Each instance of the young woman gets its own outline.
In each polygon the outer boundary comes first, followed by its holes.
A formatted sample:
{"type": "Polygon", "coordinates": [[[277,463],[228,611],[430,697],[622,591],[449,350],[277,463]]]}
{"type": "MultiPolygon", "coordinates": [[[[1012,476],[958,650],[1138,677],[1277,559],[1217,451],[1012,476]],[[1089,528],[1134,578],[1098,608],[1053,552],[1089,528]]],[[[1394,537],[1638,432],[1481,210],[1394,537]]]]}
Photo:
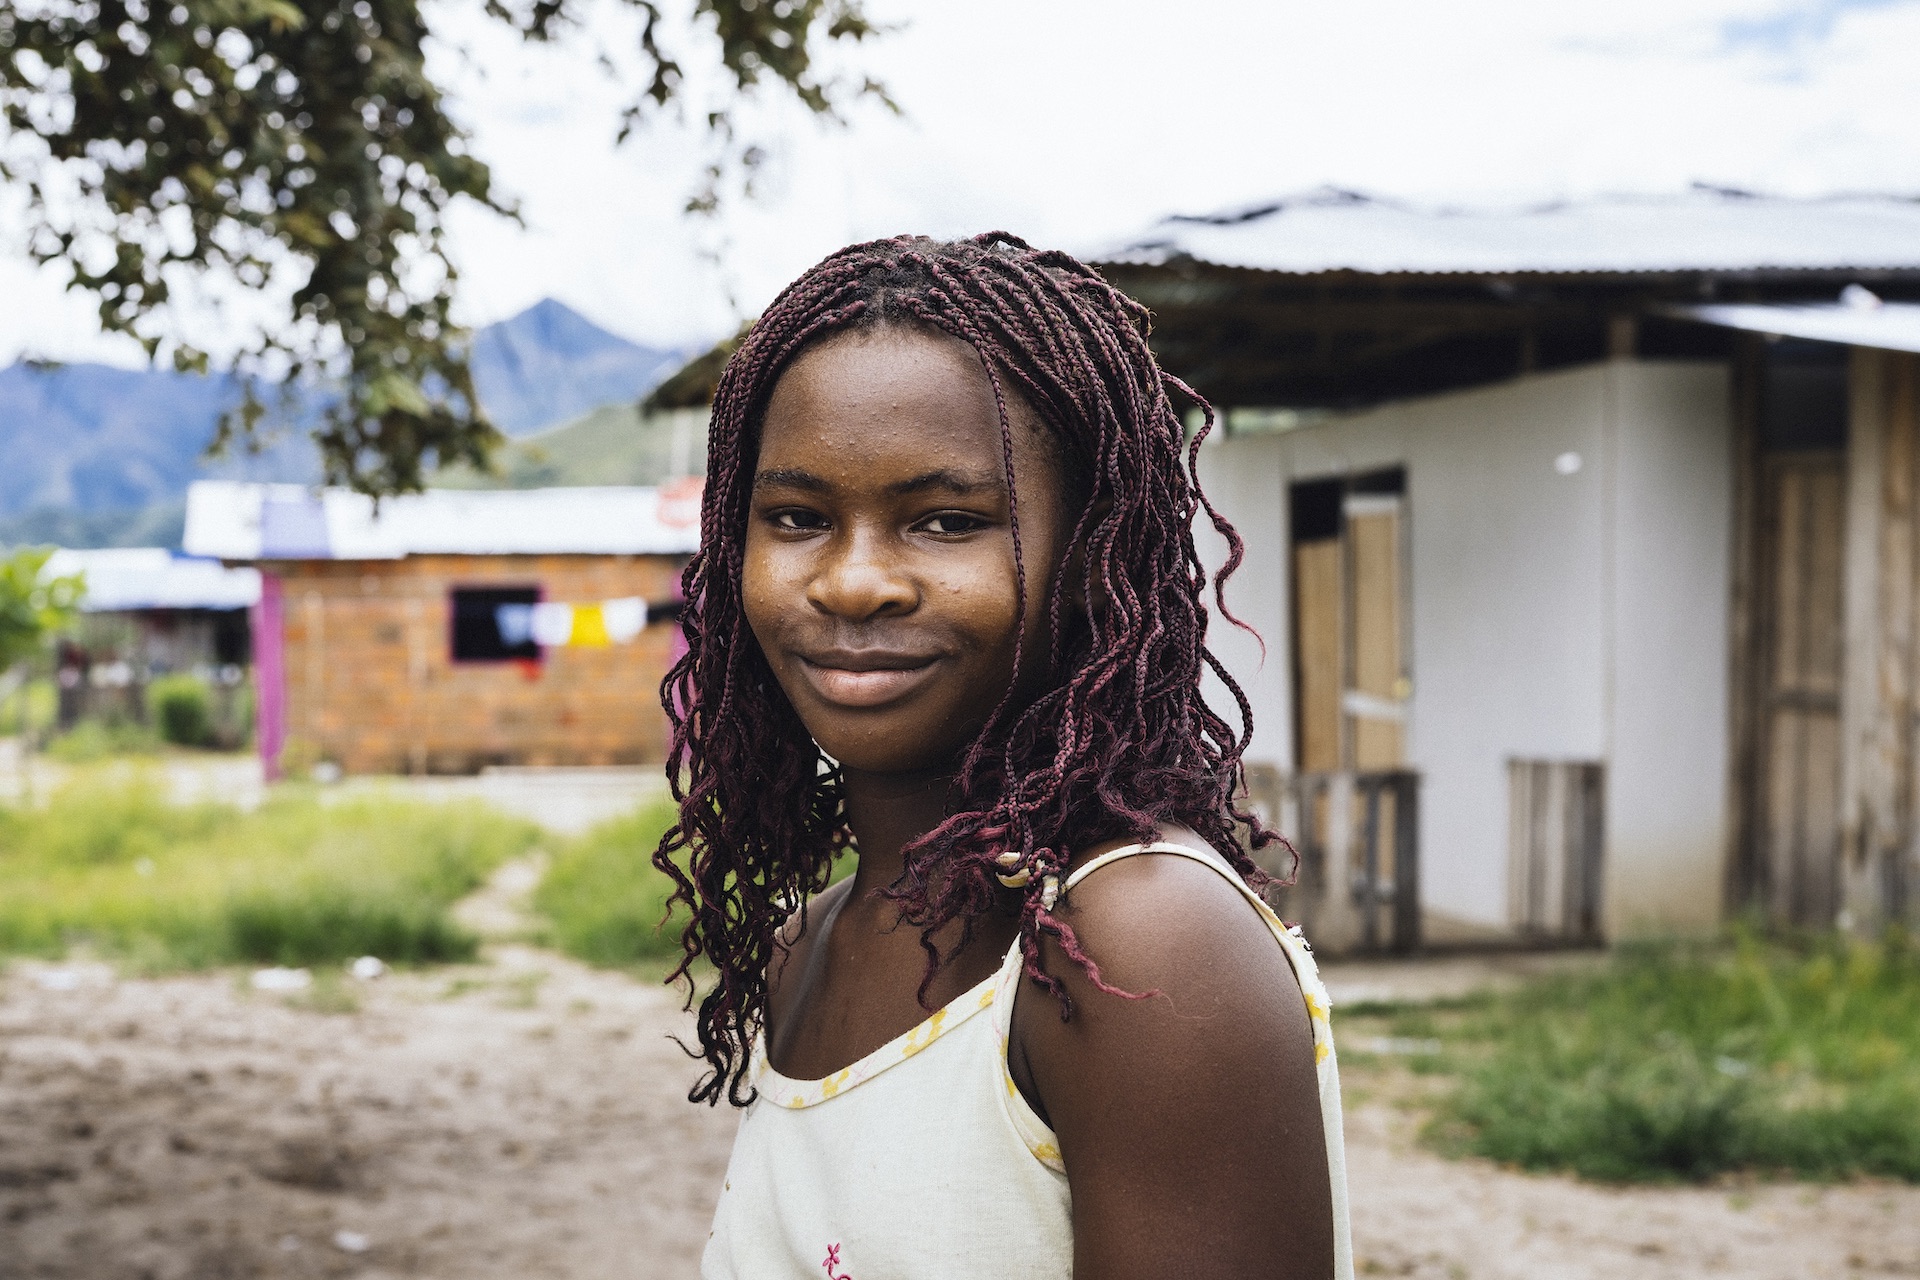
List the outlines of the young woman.
{"type": "Polygon", "coordinates": [[[1248,887],[1265,881],[1244,850],[1274,838],[1236,804],[1244,743],[1200,693],[1209,666],[1249,720],[1245,697],[1205,647],[1207,583],[1191,529],[1203,509],[1239,557],[1239,540],[1200,495],[1171,394],[1200,403],[1149,354],[1146,313],[1074,259],[998,234],[952,243],[904,238],[849,247],[812,269],[773,302],[727,367],[714,404],[701,550],[685,573],[688,652],[665,683],[680,820],[655,855],[693,915],[683,945],[715,970],[698,1012],[707,1072],[692,1098],[746,1108],[702,1267],[712,1280],[1013,1278],[1349,1277],[1338,1087],[1323,991],[1306,948],[1248,887]],[[857,853],[853,876],[826,888],[836,854],[857,853]]]}

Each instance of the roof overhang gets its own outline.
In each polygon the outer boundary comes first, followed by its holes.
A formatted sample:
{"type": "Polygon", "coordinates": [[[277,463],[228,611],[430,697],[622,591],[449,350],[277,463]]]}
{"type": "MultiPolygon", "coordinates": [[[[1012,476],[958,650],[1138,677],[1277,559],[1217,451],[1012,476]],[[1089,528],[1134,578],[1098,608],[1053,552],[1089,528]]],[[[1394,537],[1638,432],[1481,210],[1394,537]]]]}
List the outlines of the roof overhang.
{"type": "Polygon", "coordinates": [[[1713,304],[1666,307],[1665,314],[1726,328],[1775,336],[1920,354],[1920,303],[1876,303],[1865,306],[1843,302],[1824,304],[1713,304]]]}
{"type": "Polygon", "coordinates": [[[144,611],[168,609],[229,610],[249,607],[260,598],[260,578],[253,568],[226,568],[219,561],[178,555],[164,548],[111,548],[103,549],[59,549],[48,559],[41,572],[44,578],[82,575],[86,587],[79,608],[87,613],[144,611]]]}
{"type": "Polygon", "coordinates": [[[374,500],[362,494],[336,489],[315,491],[302,486],[200,481],[190,486],[183,546],[191,554],[243,562],[318,560],[393,560],[415,555],[683,555],[698,549],[701,482],[697,476],[662,487],[591,487],[526,490],[435,490],[374,500]]]}

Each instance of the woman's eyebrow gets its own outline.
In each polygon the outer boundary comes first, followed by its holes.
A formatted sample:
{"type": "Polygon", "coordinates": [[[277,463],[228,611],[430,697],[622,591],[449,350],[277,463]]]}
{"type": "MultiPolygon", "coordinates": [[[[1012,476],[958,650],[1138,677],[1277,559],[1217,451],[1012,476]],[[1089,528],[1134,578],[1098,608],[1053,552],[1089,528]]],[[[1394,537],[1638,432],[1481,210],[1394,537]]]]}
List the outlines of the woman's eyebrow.
{"type": "Polygon", "coordinates": [[[960,494],[967,494],[1004,488],[1004,481],[998,473],[969,473],[946,469],[937,469],[887,486],[887,492],[896,496],[938,489],[960,494]]]}
{"type": "MultiPolygon", "coordinates": [[[[1004,481],[1000,473],[973,473],[941,468],[888,484],[884,489],[889,495],[900,496],[934,490],[941,490],[961,495],[1004,489],[1004,481]]],[[[789,488],[823,494],[832,492],[836,487],[832,482],[812,472],[796,468],[771,468],[755,474],[753,486],[756,491],[769,488],[789,488]]]]}
{"type": "Polygon", "coordinates": [[[757,472],[752,483],[755,490],[776,487],[794,488],[817,493],[828,493],[833,487],[826,479],[805,470],[792,468],[775,468],[757,472]]]}

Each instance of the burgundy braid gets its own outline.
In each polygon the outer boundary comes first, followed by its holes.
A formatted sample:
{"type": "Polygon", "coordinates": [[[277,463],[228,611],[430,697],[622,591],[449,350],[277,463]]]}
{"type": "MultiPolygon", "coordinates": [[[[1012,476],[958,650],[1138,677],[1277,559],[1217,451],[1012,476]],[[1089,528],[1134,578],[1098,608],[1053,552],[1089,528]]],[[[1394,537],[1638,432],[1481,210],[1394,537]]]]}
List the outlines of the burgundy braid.
{"type": "MultiPolygon", "coordinates": [[[[744,619],[740,580],[760,416],[782,371],[808,346],[833,333],[895,324],[938,330],[968,343],[980,355],[998,406],[1010,499],[1015,497],[1009,391],[1030,405],[1055,438],[1078,510],[1073,538],[1081,581],[1046,583],[1052,635],[1045,692],[1020,706],[1009,689],[962,760],[942,824],[904,849],[905,873],[887,891],[928,948],[926,988],[942,959],[931,938],[957,921],[964,942],[981,916],[1017,897],[1025,972],[1073,1015],[1067,988],[1044,967],[1041,939],[1050,936],[1101,990],[1115,992],[1053,908],[1051,889],[1074,851],[1114,837],[1153,840],[1163,822],[1193,829],[1256,885],[1266,880],[1247,853],[1277,840],[1239,800],[1252,719],[1247,697],[1206,646],[1208,577],[1194,542],[1193,523],[1202,510],[1230,547],[1226,566],[1210,583],[1224,617],[1223,582],[1243,558],[1241,538],[1199,491],[1196,450],[1214,421],[1210,405],[1156,365],[1147,344],[1148,312],[1077,260],[998,232],[952,243],[905,237],[852,246],[829,257],[786,288],[754,325],[722,375],[713,406],[700,548],[683,574],[687,652],[670,670],[661,693],[673,730],[667,768],[680,816],[653,856],[690,912],[677,979],[704,955],[716,974],[698,1009],[700,1051],[710,1068],[690,1094],[695,1101],[749,1103],[749,1048],[765,1021],[767,973],[782,922],[826,884],[832,859],[849,844],[840,785],[779,688],[744,619]],[[1239,735],[1201,697],[1203,670],[1216,673],[1239,706],[1239,735]],[[1205,422],[1186,451],[1171,393],[1199,406],[1205,422]],[[1069,605],[1075,597],[1098,603],[1081,619],[1069,605]],[[1020,889],[1002,886],[1009,871],[1029,876],[1020,889]]],[[[1022,615],[1028,586],[1014,502],[1013,540],[1022,615]]]]}

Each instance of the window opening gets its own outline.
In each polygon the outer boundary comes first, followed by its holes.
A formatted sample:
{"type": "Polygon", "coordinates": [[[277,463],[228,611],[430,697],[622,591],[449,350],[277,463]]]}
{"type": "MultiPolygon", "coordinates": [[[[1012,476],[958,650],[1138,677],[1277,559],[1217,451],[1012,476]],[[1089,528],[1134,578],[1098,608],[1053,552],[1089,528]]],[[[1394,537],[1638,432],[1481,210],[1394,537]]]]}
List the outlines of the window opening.
{"type": "Polygon", "coordinates": [[[538,586],[500,586],[492,587],[458,587],[451,589],[451,657],[454,662],[483,662],[540,661],[541,649],[528,630],[514,625],[516,610],[525,610],[540,602],[541,592],[538,586]]]}

